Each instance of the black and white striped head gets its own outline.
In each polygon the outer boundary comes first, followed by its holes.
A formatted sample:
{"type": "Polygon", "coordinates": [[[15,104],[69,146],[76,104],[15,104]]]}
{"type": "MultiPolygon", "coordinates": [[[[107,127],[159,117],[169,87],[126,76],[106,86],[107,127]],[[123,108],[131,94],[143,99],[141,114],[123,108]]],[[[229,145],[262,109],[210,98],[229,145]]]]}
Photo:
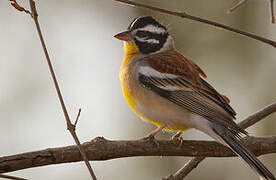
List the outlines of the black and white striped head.
{"type": "Polygon", "coordinates": [[[139,50],[142,54],[152,54],[165,51],[170,50],[174,48],[174,44],[173,41],[166,28],[151,17],[149,16],[145,16],[147,17],[139,17],[133,20],[131,24],[129,26],[127,31],[115,35],[115,37],[119,39],[127,42],[131,41],[135,43],[139,50]]]}

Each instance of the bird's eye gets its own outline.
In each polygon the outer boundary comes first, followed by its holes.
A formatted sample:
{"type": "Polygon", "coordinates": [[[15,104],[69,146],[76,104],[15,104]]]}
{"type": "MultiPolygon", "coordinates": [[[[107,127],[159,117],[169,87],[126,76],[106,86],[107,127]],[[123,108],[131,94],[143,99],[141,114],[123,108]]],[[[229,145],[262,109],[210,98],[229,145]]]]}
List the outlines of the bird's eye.
{"type": "Polygon", "coordinates": [[[149,36],[149,33],[146,31],[139,31],[136,33],[136,37],[137,36],[141,38],[149,36]]]}

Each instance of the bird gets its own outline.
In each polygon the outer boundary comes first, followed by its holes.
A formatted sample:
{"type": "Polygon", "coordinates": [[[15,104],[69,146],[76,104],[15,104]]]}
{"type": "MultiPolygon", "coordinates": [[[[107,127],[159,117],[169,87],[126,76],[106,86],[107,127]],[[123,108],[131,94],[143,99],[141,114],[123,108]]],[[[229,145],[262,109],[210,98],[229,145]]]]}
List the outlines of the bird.
{"type": "Polygon", "coordinates": [[[176,138],[180,136],[182,132],[190,128],[194,128],[208,135],[220,143],[228,147],[245,161],[251,167],[261,180],[275,180],[274,176],[256,156],[248,150],[241,140],[243,136],[248,136],[248,133],[237,125],[234,120],[236,115],[235,111],[229,104],[229,98],[221,94],[206,81],[206,73],[195,63],[176,50],[173,39],[166,27],[150,16],[143,16],[136,18],[131,22],[126,31],[116,34],[114,37],[124,42],[125,55],[120,68],[120,78],[123,94],[132,110],[143,120],[154,124],[157,128],[148,135],[148,137],[153,137],[162,130],[172,131],[176,131],[176,138]]]}

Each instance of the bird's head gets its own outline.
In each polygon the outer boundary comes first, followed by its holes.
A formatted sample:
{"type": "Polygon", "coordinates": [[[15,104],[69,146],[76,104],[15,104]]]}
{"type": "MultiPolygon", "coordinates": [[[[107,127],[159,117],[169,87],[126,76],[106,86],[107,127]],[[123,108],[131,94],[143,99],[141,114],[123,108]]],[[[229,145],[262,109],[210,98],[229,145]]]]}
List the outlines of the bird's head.
{"type": "Polygon", "coordinates": [[[114,36],[114,37],[127,43],[134,43],[142,54],[153,54],[173,49],[174,47],[173,39],[172,38],[169,34],[165,26],[162,25],[153,18],[149,16],[144,16],[146,17],[139,17],[133,20],[126,31],[120,33],[114,36]]]}

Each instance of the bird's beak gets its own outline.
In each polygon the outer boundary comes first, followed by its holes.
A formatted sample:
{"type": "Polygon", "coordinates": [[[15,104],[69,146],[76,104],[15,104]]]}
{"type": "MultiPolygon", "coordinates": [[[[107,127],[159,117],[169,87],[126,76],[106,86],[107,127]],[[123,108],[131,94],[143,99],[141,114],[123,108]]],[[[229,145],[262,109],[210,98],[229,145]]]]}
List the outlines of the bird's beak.
{"type": "Polygon", "coordinates": [[[117,33],[114,37],[120,40],[124,41],[128,41],[132,40],[132,36],[130,31],[125,31],[123,32],[122,32],[118,34],[117,33]]]}

